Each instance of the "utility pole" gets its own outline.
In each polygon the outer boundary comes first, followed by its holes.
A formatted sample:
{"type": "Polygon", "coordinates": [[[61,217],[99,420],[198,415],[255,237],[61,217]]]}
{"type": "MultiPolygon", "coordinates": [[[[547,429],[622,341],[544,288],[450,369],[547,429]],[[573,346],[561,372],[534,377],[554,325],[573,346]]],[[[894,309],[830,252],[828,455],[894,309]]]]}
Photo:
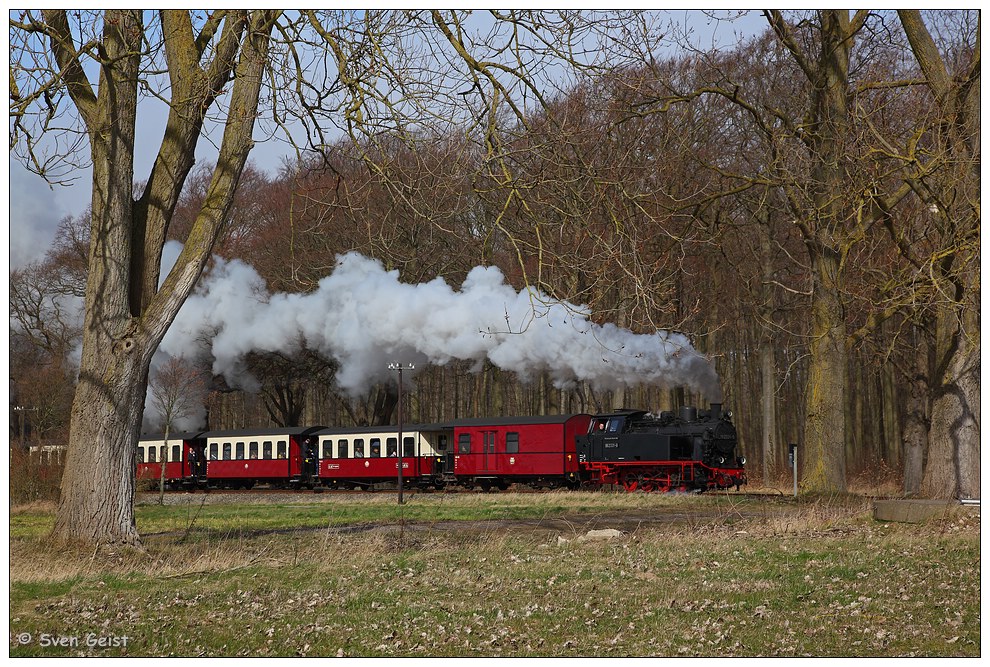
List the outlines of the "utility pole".
{"type": "Polygon", "coordinates": [[[415,366],[412,364],[405,364],[398,362],[393,362],[388,365],[388,369],[398,371],[398,441],[397,446],[398,466],[398,504],[403,504],[403,450],[402,433],[403,421],[402,376],[403,370],[414,370],[415,366]]]}

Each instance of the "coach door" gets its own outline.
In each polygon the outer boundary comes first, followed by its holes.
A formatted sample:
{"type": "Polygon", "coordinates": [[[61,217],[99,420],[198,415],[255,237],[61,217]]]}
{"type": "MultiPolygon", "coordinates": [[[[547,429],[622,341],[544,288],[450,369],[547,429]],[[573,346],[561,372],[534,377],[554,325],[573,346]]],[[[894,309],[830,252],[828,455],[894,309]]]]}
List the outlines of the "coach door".
{"type": "Polygon", "coordinates": [[[483,431],[483,452],[481,472],[498,472],[498,465],[496,447],[498,436],[498,431],[483,431]]]}
{"type": "Polygon", "coordinates": [[[193,477],[206,479],[207,471],[206,449],[205,442],[190,445],[187,451],[187,455],[189,466],[189,474],[193,477]]]}
{"type": "Polygon", "coordinates": [[[319,459],[318,444],[314,438],[306,438],[303,443],[301,449],[302,458],[301,475],[304,482],[308,482],[319,476],[319,459]]]}

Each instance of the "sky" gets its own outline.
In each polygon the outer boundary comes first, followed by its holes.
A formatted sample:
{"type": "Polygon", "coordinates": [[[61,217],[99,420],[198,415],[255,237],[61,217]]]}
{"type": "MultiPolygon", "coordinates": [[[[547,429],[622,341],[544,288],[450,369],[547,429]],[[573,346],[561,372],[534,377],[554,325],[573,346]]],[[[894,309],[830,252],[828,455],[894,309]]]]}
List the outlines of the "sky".
{"type": "MultiPolygon", "coordinates": [[[[50,187],[42,178],[28,171],[11,155],[8,160],[9,208],[8,243],[10,268],[15,269],[42,258],[52,242],[59,221],[68,216],[77,216],[84,213],[90,202],[91,184],[89,171],[81,171],[73,185],[50,187]]],[[[715,24],[696,12],[676,11],[670,13],[672,19],[687,21],[694,26],[701,45],[711,45],[713,37],[724,45],[735,40],[733,33],[740,30],[749,31],[765,27],[765,21],[756,12],[737,24],[715,24]]],[[[164,129],[166,111],[163,104],[155,102],[142,102],[146,105],[139,113],[138,136],[151,138],[148,151],[136,151],[135,179],[139,181],[147,177],[164,129]]],[[[277,171],[288,152],[284,144],[272,141],[257,143],[249,159],[256,169],[272,174],[277,171]]],[[[216,149],[209,143],[201,140],[197,155],[197,163],[215,161],[216,149]]]]}

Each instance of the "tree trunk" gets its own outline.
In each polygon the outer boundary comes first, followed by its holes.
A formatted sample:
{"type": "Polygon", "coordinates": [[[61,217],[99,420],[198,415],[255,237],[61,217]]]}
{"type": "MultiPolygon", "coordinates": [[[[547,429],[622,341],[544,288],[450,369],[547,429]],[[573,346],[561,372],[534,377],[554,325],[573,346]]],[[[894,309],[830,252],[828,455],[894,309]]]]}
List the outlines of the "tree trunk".
{"type": "Polygon", "coordinates": [[[894,365],[888,361],[884,363],[881,373],[881,388],[882,434],[883,442],[882,453],[885,464],[895,470],[901,467],[903,455],[901,447],[899,400],[900,392],[898,391],[896,369],[894,365]]]}
{"type": "Polygon", "coordinates": [[[954,308],[944,306],[936,324],[938,381],[932,406],[929,454],[921,489],[922,495],[932,498],[980,498],[980,346],[975,312],[964,304],[959,304],[954,308]]]}
{"type": "Polygon", "coordinates": [[[760,306],[760,318],[765,324],[760,336],[760,351],[762,414],[762,468],[764,485],[768,485],[776,474],[777,427],[776,404],[776,358],[771,327],[775,314],[774,266],[771,236],[773,232],[768,212],[759,211],[760,223],[758,228],[760,248],[760,261],[763,267],[760,306]]]}
{"type": "Polygon", "coordinates": [[[919,10],[898,10],[898,14],[908,41],[941,116],[935,118],[931,162],[926,162],[923,177],[912,181],[912,186],[925,185],[920,191],[933,214],[935,237],[944,247],[937,249],[938,260],[932,262],[938,299],[935,329],[935,370],[932,377],[931,429],[929,435],[929,454],[921,489],[923,495],[939,498],[980,498],[980,385],[979,276],[981,165],[980,157],[981,73],[979,17],[968,63],[958,61],[959,50],[953,49],[951,63],[925,25],[924,18],[919,10]]]}
{"type": "Polygon", "coordinates": [[[810,349],[810,363],[806,401],[806,420],[804,432],[804,490],[823,493],[846,492],[846,427],[845,423],[847,366],[846,331],[842,301],[843,296],[842,260],[854,243],[857,231],[849,227],[855,218],[850,197],[851,180],[856,170],[849,153],[854,134],[850,127],[849,102],[852,98],[849,70],[851,49],[868,13],[861,10],[851,19],[848,10],[819,10],[817,24],[819,39],[814,51],[805,51],[779,10],[767,10],[772,28],[805,74],[811,87],[810,105],[806,119],[804,143],[808,151],[809,178],[791,196],[795,203],[795,223],[800,229],[809,252],[812,283],[810,349]]]}
{"type": "Polygon", "coordinates": [[[103,39],[109,63],[100,69],[99,92],[113,91],[103,106],[88,107],[87,123],[93,160],[93,184],[90,255],[79,379],[71,411],[69,443],[54,534],[67,539],[99,543],[140,544],[133,516],[135,446],[141,425],[150,356],[129,312],[128,272],[133,212],[133,168],[141,15],[135,12],[106,13],[103,39]]]}
{"type": "Polygon", "coordinates": [[[806,421],[804,433],[805,455],[802,488],[806,491],[823,493],[846,492],[845,459],[846,426],[845,421],[845,393],[847,369],[846,330],[837,277],[839,270],[839,258],[826,249],[817,248],[812,251],[813,290],[812,299],[812,326],[810,350],[810,363],[806,403],[806,421]]]}
{"type": "Polygon", "coordinates": [[[767,486],[776,472],[776,463],[775,459],[776,445],[776,411],[774,353],[772,347],[765,341],[760,350],[760,358],[762,373],[762,453],[763,483],[767,486]]]}
{"type": "MultiPolygon", "coordinates": [[[[93,370],[94,354],[84,360],[72,410],[69,441],[54,534],[65,539],[100,544],[140,545],[133,512],[136,448],[142,418],[147,380],[147,365],[142,363],[137,350],[132,348],[115,355],[115,367],[98,372],[93,370]]],[[[106,355],[101,355],[97,361],[106,362],[106,355]]]]}
{"type": "Polygon", "coordinates": [[[919,334],[913,337],[917,345],[916,352],[915,367],[908,384],[906,414],[902,437],[904,465],[904,492],[909,495],[920,494],[924,469],[925,457],[928,446],[929,423],[928,419],[929,375],[929,365],[928,345],[924,344],[919,334]]]}

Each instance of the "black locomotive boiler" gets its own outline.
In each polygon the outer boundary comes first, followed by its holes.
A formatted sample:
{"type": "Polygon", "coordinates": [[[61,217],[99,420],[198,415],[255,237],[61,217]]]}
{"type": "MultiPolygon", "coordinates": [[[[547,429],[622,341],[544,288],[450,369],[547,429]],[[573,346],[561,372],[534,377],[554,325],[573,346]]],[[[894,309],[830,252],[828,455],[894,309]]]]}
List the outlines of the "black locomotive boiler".
{"type": "Polygon", "coordinates": [[[576,438],[576,451],[585,482],[593,484],[620,484],[628,491],[699,491],[737,487],[746,483],[745,459],[737,454],[738,443],[736,429],[731,420],[731,412],[723,412],[721,404],[713,403],[708,411],[686,406],[675,412],[662,412],[657,417],[641,410],[623,410],[595,416],[587,434],[576,438]]]}

